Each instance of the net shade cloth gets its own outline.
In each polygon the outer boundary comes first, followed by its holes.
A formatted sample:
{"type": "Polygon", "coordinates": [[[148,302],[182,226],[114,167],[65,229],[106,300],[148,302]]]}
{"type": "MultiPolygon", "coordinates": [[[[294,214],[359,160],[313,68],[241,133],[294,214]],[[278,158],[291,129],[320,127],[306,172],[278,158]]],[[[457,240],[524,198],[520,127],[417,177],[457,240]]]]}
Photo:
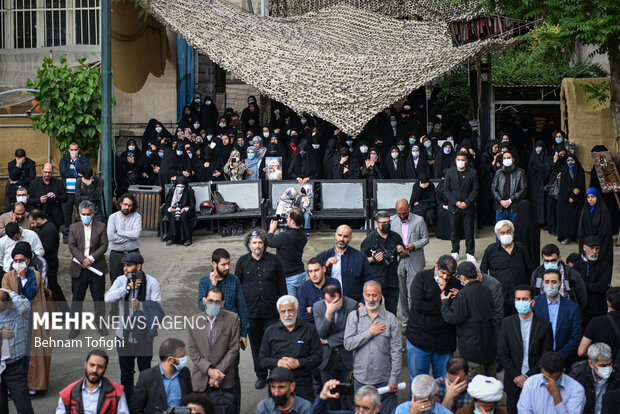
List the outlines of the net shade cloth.
{"type": "Polygon", "coordinates": [[[184,37],[189,44],[246,83],[256,88],[264,95],[283,103],[299,113],[309,113],[332,123],[352,136],[358,135],[374,115],[419,87],[440,77],[478,54],[495,53],[509,48],[515,39],[488,39],[456,47],[452,45],[447,23],[434,21],[409,21],[397,19],[344,4],[339,4],[299,16],[278,18],[243,13],[217,0],[150,0],[145,6],[154,17],[184,37]]]}

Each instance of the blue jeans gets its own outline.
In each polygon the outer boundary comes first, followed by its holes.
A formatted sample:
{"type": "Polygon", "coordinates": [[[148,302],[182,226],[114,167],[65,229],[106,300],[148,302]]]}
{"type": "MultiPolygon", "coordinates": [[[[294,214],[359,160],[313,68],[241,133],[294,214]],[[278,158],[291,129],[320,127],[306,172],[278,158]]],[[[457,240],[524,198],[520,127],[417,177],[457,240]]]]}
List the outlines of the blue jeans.
{"type": "Polygon", "coordinates": [[[446,375],[446,362],[452,357],[453,353],[441,354],[425,351],[414,346],[408,340],[406,341],[407,351],[408,366],[410,382],[418,375],[423,374],[428,374],[432,363],[433,377],[436,379],[446,375]]]}
{"type": "Polygon", "coordinates": [[[296,297],[298,289],[305,280],[306,276],[305,272],[299,274],[286,277],[286,281],[287,291],[289,295],[296,297]]]}
{"type": "Polygon", "coordinates": [[[496,211],[495,217],[496,219],[495,221],[496,223],[501,220],[509,220],[514,224],[516,216],[516,211],[514,212],[508,211],[510,210],[507,210],[503,211],[496,211]]]}
{"type": "Polygon", "coordinates": [[[304,214],[304,221],[305,219],[304,227],[307,231],[308,230],[311,228],[311,212],[307,211],[305,211],[304,214]]]}
{"type": "MultiPolygon", "coordinates": [[[[388,393],[381,395],[381,413],[394,413],[398,403],[398,393],[388,393]]],[[[384,386],[387,386],[388,382],[384,382],[376,384],[365,384],[361,383],[356,379],[354,379],[354,392],[357,393],[358,389],[365,385],[372,385],[377,389],[384,386]]]]}

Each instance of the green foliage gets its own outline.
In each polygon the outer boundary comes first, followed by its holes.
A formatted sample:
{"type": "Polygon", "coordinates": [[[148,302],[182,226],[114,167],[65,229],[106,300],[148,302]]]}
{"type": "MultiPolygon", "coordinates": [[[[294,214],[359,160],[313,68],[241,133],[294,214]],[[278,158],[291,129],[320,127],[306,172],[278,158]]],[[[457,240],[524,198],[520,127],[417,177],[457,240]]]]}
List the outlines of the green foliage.
{"type": "Polygon", "coordinates": [[[38,70],[36,81],[28,80],[27,88],[40,90],[34,94],[43,115],[31,117],[34,130],[38,129],[46,134],[55,135],[58,147],[62,153],[66,152],[70,141],[74,140],[80,144],[81,151],[87,155],[96,153],[100,144],[101,122],[101,88],[100,73],[98,68],[92,68],[84,64],[85,59],[79,59],[79,66],[71,68],[67,66],[66,59],[63,55],[60,60],[60,66],[56,66],[50,57],[45,57],[43,64],[38,70]]]}
{"type": "Polygon", "coordinates": [[[587,97],[588,101],[594,100],[598,103],[594,105],[593,109],[597,109],[607,104],[607,102],[611,97],[611,82],[603,82],[597,83],[592,82],[581,85],[582,89],[588,94],[587,97]]]}
{"type": "Polygon", "coordinates": [[[446,108],[447,112],[456,114],[461,116],[465,119],[472,119],[473,115],[473,101],[471,97],[468,81],[468,73],[466,67],[461,67],[456,71],[447,75],[444,80],[440,84],[441,90],[437,96],[446,102],[446,108]]]}

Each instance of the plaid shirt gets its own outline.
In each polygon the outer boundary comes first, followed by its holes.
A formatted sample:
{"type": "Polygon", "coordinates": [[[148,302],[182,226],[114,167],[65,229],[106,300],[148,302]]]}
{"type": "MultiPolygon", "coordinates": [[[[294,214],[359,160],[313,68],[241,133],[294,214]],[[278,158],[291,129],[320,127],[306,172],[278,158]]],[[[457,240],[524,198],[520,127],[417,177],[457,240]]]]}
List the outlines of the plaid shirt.
{"type": "Polygon", "coordinates": [[[6,359],[6,363],[14,362],[25,356],[30,340],[30,333],[28,329],[31,305],[28,299],[23,298],[13,291],[10,295],[12,301],[11,305],[0,314],[0,328],[7,328],[11,330],[15,333],[15,337],[8,339],[10,350],[10,357],[6,359]]]}
{"type": "Polygon", "coordinates": [[[225,302],[223,308],[238,315],[240,319],[240,337],[247,337],[249,326],[249,318],[245,298],[243,294],[241,284],[239,278],[231,272],[216,286],[211,283],[209,274],[202,277],[199,283],[198,298],[198,306],[200,310],[205,310],[202,300],[206,295],[209,289],[216,287],[220,289],[223,293],[225,302]]]}
{"type": "MultiPolygon", "coordinates": [[[[453,406],[451,411],[455,412],[459,409],[467,406],[472,403],[472,399],[467,392],[466,390],[455,397],[453,401],[453,406]]],[[[445,381],[448,377],[442,377],[435,380],[438,388],[437,401],[440,403],[442,403],[446,395],[446,388],[445,381]]]]}

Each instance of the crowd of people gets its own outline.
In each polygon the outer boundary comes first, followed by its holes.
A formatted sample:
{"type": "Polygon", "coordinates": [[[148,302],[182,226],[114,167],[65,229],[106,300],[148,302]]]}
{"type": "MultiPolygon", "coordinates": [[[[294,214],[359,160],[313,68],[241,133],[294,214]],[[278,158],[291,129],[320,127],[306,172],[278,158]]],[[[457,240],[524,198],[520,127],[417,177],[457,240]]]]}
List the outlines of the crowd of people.
{"type": "MultiPolygon", "coordinates": [[[[149,275],[140,252],[142,221],[135,197],[121,193],[114,199],[116,211],[106,218],[101,209],[101,182],[74,141],[60,161],[60,179],[53,177],[53,165],[47,162],[36,179],[34,163],[19,148],[9,166],[11,177],[7,190],[7,212],[0,216],[2,364],[0,413],[8,413],[8,393],[19,413],[33,413],[30,397],[49,388],[51,348],[33,346],[35,338],[49,338],[44,327],[31,330],[33,315],[58,310],[83,317],[83,302],[90,289],[99,336],[118,338],[119,383],[104,377],[110,356],[95,348],[86,357],[83,376],[60,391],[56,413],[151,413],[186,405],[195,413],[240,413],[241,400],[240,351],[250,345],[257,389],[269,389],[256,411],[260,414],[301,413],[617,413],[619,396],[620,288],[611,286],[613,261],[612,218],[593,175],[586,191],[585,176],[562,131],[556,131],[554,145],[536,142],[525,171],[516,166],[524,151],[512,148],[507,134],[479,154],[465,130],[442,137],[442,121],[426,128],[408,102],[397,112],[382,112],[372,124],[381,138],[353,140],[335,129],[325,136],[325,125],[308,116],[298,117],[285,108],[275,109],[270,126],[262,128],[263,144],[257,102],[252,96],[241,116],[227,112],[220,118],[211,99],[197,99],[185,109],[175,136],[154,120],[146,129],[141,152],[136,141],[130,141],[118,164],[130,182],[174,184],[164,203],[168,213],[180,216],[167,241],[192,243],[189,215],[196,210],[192,181],[262,179],[269,166],[263,162],[266,154],[281,157],[282,175],[304,185],[314,178],[417,178],[410,197],[397,200],[394,215],[379,210],[359,250],[351,247],[352,228],[344,223],[335,230],[333,247],[304,262],[312,187],[308,186],[287,208],[286,228],[273,219],[267,231],[257,227],[244,236],[245,253],[232,268],[231,255],[222,247],[211,251],[212,271],[197,282],[197,312],[192,318],[207,318],[203,328],[188,328],[186,343],[177,337],[165,339],[158,348],[159,363],[152,367],[156,329],[120,327],[111,334],[106,327],[106,303],[123,321],[143,314],[149,321],[164,317],[159,275],[149,275]],[[423,250],[430,240],[428,227],[434,226],[437,236],[447,223],[453,247],[428,268],[423,250]],[[72,300],[68,302],[58,282],[60,240],[69,245],[72,300]],[[485,248],[480,264],[475,258],[475,228],[493,221],[496,240],[485,248]],[[556,243],[540,247],[540,226],[558,235],[559,242],[577,241],[578,251],[564,260],[556,243]],[[398,406],[399,375],[405,358],[409,376],[409,401],[398,406]],[[467,246],[464,262],[458,251],[462,238],[467,246]],[[557,198],[543,188],[556,186],[557,198]],[[436,189],[429,179],[442,179],[436,189]],[[506,410],[497,405],[505,398],[506,410]]],[[[78,325],[68,332],[69,339],[82,334],[78,325]]]]}

